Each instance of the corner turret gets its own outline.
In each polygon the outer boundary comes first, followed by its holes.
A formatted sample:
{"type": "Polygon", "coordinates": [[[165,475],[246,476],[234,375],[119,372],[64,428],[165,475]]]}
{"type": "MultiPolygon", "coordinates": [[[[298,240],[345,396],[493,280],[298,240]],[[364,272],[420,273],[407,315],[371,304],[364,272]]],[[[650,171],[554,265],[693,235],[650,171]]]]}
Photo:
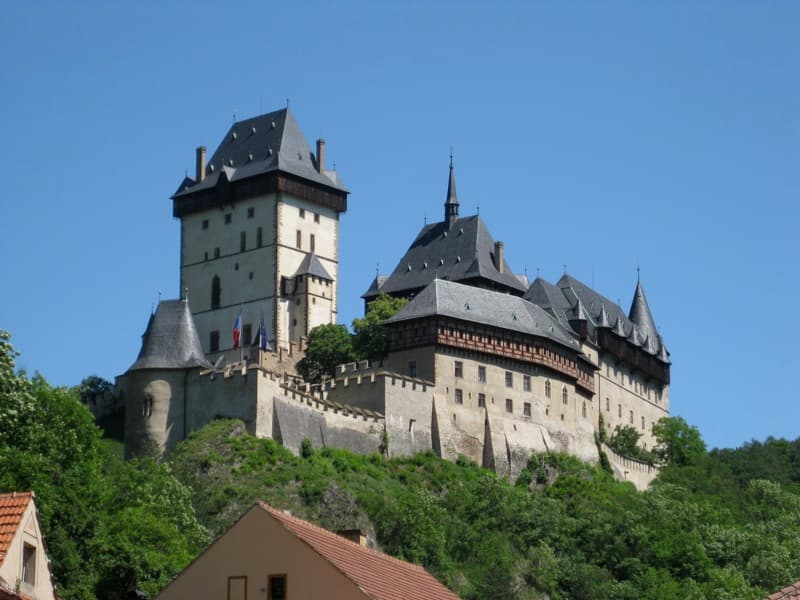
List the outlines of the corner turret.
{"type": "Polygon", "coordinates": [[[450,159],[449,174],[449,178],[446,201],[444,206],[445,208],[445,216],[444,220],[448,230],[459,217],[459,203],[457,197],[452,153],[450,159]]]}

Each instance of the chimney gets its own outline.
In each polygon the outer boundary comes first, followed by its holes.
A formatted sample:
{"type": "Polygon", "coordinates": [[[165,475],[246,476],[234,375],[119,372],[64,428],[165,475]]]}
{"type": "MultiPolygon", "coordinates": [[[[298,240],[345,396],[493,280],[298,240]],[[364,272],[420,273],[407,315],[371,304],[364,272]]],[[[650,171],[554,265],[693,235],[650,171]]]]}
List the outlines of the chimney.
{"type": "Polygon", "coordinates": [[[502,274],[504,271],[504,257],[503,253],[504,245],[502,241],[496,241],[495,244],[495,260],[497,271],[502,274]]]}
{"type": "Polygon", "coordinates": [[[325,139],[319,138],[316,143],[316,148],[317,150],[316,155],[318,166],[317,164],[319,173],[324,174],[325,152],[325,139]]]}
{"type": "Polygon", "coordinates": [[[196,180],[198,183],[203,181],[206,175],[206,149],[203,145],[196,148],[196,180]]]}
{"type": "Polygon", "coordinates": [[[360,529],[349,529],[345,530],[337,530],[335,533],[341,537],[345,538],[352,542],[356,543],[363,547],[367,547],[367,541],[366,534],[360,529]]]}

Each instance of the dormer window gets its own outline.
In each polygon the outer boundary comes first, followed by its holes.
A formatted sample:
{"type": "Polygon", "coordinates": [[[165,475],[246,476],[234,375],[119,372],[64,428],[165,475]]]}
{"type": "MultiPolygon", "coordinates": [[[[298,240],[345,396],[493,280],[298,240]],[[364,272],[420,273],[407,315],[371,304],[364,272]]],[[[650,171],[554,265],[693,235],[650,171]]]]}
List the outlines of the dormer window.
{"type": "Polygon", "coordinates": [[[35,586],[36,572],[36,548],[29,544],[25,543],[23,547],[22,582],[30,586],[35,586]]]}

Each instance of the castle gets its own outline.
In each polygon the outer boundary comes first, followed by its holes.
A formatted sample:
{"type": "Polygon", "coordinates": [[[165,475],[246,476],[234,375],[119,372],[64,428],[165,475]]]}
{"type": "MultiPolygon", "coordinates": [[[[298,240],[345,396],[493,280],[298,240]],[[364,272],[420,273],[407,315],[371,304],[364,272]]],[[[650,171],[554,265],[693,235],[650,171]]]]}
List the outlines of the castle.
{"type": "MultiPolygon", "coordinates": [[[[390,276],[377,275],[363,297],[366,305],[380,294],[409,298],[409,303],[387,322],[389,354],[376,365],[366,361],[339,366],[335,377],[317,386],[301,380],[292,370],[311,328],[337,321],[339,215],[346,210],[348,192],[334,171],[325,169],[325,141],[318,140],[313,154],[288,108],[233,124],[207,165],[205,147],[198,148],[195,178],[185,178],[173,196],[173,215],[181,220],[181,299],[162,301],[148,322],[138,360],[116,382],[125,403],[125,442],[127,455],[168,449],[216,417],[241,418],[254,435],[274,438],[297,452],[304,438],[316,445],[401,456],[428,449],[451,461],[463,455],[502,474],[515,478],[533,452],[563,450],[591,462],[598,461],[597,430],[622,425],[636,426],[644,446],[652,448],[654,423],[669,414],[670,358],[651,313],[641,283],[637,282],[629,313],[567,273],[555,284],[514,274],[506,260],[503,243],[494,240],[480,216],[460,217],[452,159],[442,221],[424,226],[390,276]],[[243,343],[240,348],[226,344],[235,321],[243,343]]],[[[605,448],[617,475],[645,488],[656,472],[652,467],[619,456],[605,448]]]]}

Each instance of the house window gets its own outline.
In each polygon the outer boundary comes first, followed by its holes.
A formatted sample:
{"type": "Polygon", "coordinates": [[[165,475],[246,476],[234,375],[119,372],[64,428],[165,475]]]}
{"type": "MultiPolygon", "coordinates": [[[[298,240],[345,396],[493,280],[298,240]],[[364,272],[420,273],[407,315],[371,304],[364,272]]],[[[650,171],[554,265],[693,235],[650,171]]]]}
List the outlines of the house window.
{"type": "Polygon", "coordinates": [[[210,332],[210,337],[209,344],[210,352],[217,352],[219,349],[219,330],[215,330],[210,332]]]}
{"type": "Polygon", "coordinates": [[[219,258],[220,256],[220,249],[219,247],[215,247],[214,252],[214,258],[219,258]]]}
{"type": "Polygon", "coordinates": [[[287,596],[287,579],[286,575],[270,575],[268,579],[268,583],[267,600],[286,600],[287,596]]]}
{"type": "Polygon", "coordinates": [[[479,393],[478,396],[478,407],[485,407],[486,403],[486,398],[484,393],[479,393]]]}
{"type": "Polygon", "coordinates": [[[513,412],[513,400],[508,398],[506,400],[506,412],[511,413],[513,412]]]}
{"type": "Polygon", "coordinates": [[[299,216],[301,219],[305,219],[305,209],[301,208],[299,210],[299,216]]]}
{"type": "Polygon", "coordinates": [[[231,213],[226,213],[224,217],[224,220],[225,224],[230,224],[232,219],[232,217],[231,213]]]}
{"type": "Polygon", "coordinates": [[[247,218],[253,218],[254,216],[254,207],[248,207],[247,212],[247,218]]]}
{"type": "Polygon", "coordinates": [[[310,252],[313,253],[315,252],[315,236],[314,234],[310,234],[310,252]]]}
{"type": "Polygon", "coordinates": [[[296,247],[299,249],[303,248],[302,247],[302,234],[300,230],[296,230],[296,247]]]}
{"type": "Polygon", "coordinates": [[[241,233],[240,231],[240,252],[244,252],[246,249],[246,232],[242,231],[241,233]]]}
{"type": "Polygon", "coordinates": [[[263,231],[262,227],[258,227],[256,233],[256,246],[260,248],[263,244],[263,231]]]}
{"type": "Polygon", "coordinates": [[[523,378],[523,390],[527,392],[531,392],[531,379],[529,375],[524,375],[523,378]]]}
{"type": "Polygon", "coordinates": [[[211,308],[215,309],[219,308],[220,304],[221,294],[221,284],[220,277],[215,275],[212,279],[211,290],[211,308]]]}
{"type": "Polygon", "coordinates": [[[527,402],[525,402],[523,406],[523,414],[526,418],[531,416],[531,403],[527,402]]]}
{"type": "Polygon", "coordinates": [[[562,389],[562,402],[564,405],[568,404],[568,391],[565,385],[562,389]]]}
{"type": "Polygon", "coordinates": [[[412,377],[416,377],[417,375],[417,364],[415,360],[409,360],[408,363],[407,368],[407,372],[408,376],[412,377]]]}
{"type": "Polygon", "coordinates": [[[463,392],[462,390],[458,388],[454,390],[455,396],[455,403],[461,405],[459,404],[463,404],[463,392]]]}
{"type": "Polygon", "coordinates": [[[247,576],[230,576],[228,580],[227,600],[246,600],[247,596],[247,576]]]}
{"type": "Polygon", "coordinates": [[[548,400],[551,396],[551,383],[548,379],[545,383],[545,395],[548,400]]]}
{"type": "Polygon", "coordinates": [[[26,543],[25,543],[23,547],[22,581],[31,586],[35,586],[36,564],[36,548],[26,543]]]}
{"type": "Polygon", "coordinates": [[[513,387],[513,373],[509,371],[505,371],[505,385],[508,389],[513,387]]]}
{"type": "Polygon", "coordinates": [[[252,327],[249,323],[243,325],[242,332],[242,345],[243,347],[250,344],[252,340],[252,327]]]}
{"type": "Polygon", "coordinates": [[[454,377],[457,378],[463,378],[463,362],[459,361],[455,361],[454,364],[454,377]]]}
{"type": "Polygon", "coordinates": [[[479,366],[478,369],[478,382],[481,383],[485,383],[486,381],[486,367],[484,366],[479,366]]]}
{"type": "Polygon", "coordinates": [[[204,219],[202,222],[202,228],[203,230],[208,229],[209,224],[209,220],[208,219],[204,219]]]}

